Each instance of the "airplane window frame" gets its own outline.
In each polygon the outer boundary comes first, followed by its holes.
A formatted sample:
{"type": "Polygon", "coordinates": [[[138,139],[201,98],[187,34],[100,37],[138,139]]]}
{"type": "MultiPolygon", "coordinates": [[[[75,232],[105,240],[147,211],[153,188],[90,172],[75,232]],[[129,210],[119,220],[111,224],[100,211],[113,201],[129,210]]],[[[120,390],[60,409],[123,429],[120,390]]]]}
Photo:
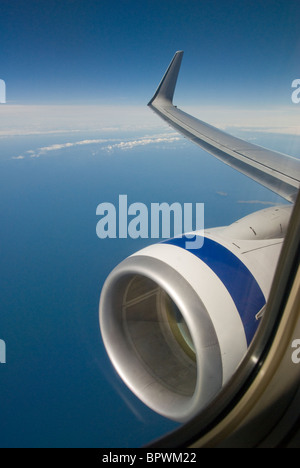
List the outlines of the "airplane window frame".
{"type": "Polygon", "coordinates": [[[283,317],[286,305],[299,268],[300,250],[300,191],[299,191],[292,214],[287,233],[274,277],[270,294],[266,309],[260,325],[244,359],[235,373],[216,398],[208,406],[192,419],[174,431],[147,445],[148,448],[181,448],[188,447],[195,443],[216,426],[233,410],[255,380],[268,355],[283,317]]]}

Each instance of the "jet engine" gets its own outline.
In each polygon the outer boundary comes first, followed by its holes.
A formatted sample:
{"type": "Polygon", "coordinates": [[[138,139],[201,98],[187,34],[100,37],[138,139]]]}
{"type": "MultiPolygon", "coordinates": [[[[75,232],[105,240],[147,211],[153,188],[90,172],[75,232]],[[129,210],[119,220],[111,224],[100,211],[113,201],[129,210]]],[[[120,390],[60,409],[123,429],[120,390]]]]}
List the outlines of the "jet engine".
{"type": "Polygon", "coordinates": [[[147,247],[126,259],[114,269],[105,282],[100,299],[100,326],[105,347],[116,370],[132,392],[148,406],[163,416],[183,423],[208,405],[234,373],[243,358],[256,331],[268,296],[291,210],[290,205],[266,209],[250,215],[227,227],[215,228],[202,233],[194,232],[194,236],[204,236],[202,248],[192,250],[186,249],[191,233],[147,247]]]}

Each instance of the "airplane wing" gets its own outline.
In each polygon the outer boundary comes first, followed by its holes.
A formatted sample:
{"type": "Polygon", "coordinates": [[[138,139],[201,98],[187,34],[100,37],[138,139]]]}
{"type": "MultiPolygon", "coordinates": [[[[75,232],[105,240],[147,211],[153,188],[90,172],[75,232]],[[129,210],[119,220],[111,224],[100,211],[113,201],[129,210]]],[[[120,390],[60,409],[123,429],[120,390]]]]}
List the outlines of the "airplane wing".
{"type": "Polygon", "coordinates": [[[300,160],[284,154],[263,148],[228,134],[184,112],[173,105],[173,98],[179,72],[183,55],[183,51],[178,51],[172,61],[148,106],[176,130],[206,151],[247,176],[291,202],[295,201],[300,184],[300,160]]]}

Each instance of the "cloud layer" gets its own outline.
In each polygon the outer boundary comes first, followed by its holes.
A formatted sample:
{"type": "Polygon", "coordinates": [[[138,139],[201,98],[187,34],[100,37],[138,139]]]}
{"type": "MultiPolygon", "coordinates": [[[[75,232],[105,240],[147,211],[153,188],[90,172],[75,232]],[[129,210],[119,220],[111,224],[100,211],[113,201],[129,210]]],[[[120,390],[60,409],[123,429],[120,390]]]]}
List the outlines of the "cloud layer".
{"type": "MultiPolygon", "coordinates": [[[[0,138],[13,136],[63,134],[81,132],[109,132],[142,130],[156,132],[162,131],[168,127],[145,106],[57,106],[11,105],[7,104],[0,107],[0,138]]],[[[263,132],[300,135],[299,114],[299,108],[294,105],[286,108],[260,109],[230,108],[219,106],[205,106],[197,107],[183,106],[183,109],[198,118],[224,130],[263,131],[263,132]]]]}
{"type": "Polygon", "coordinates": [[[110,145],[109,145],[102,149],[111,152],[116,149],[129,150],[133,148],[138,146],[142,146],[154,144],[167,143],[172,143],[183,139],[176,134],[167,135],[163,134],[164,135],[158,135],[150,137],[144,137],[134,140],[128,141],[124,141],[110,145]]]}
{"type": "Polygon", "coordinates": [[[50,146],[41,147],[35,150],[29,150],[20,155],[11,158],[15,160],[21,160],[27,158],[38,158],[52,152],[59,151],[66,149],[83,146],[92,145],[99,145],[100,147],[97,151],[93,151],[93,155],[97,154],[100,151],[104,151],[111,154],[115,150],[129,150],[139,146],[144,146],[154,144],[159,144],[163,143],[170,144],[182,140],[182,137],[174,133],[165,133],[167,134],[162,134],[150,136],[146,136],[130,140],[123,141],[119,139],[87,139],[74,142],[70,142],[48,145],[50,146]]]}
{"type": "Polygon", "coordinates": [[[9,105],[0,106],[0,138],[15,136],[40,135],[63,134],[67,134],[79,132],[110,132],[143,130],[157,132],[167,127],[146,107],[122,106],[59,106],[9,105]]]}

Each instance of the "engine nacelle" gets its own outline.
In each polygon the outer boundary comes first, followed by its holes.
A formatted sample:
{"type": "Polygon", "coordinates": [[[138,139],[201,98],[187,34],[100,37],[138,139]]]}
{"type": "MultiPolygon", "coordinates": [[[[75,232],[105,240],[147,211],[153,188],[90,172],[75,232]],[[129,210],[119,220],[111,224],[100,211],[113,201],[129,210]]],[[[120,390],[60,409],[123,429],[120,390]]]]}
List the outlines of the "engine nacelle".
{"type": "Polygon", "coordinates": [[[256,215],[251,215],[228,227],[213,229],[205,233],[203,247],[196,250],[186,250],[187,237],[183,236],[150,246],[131,256],[114,269],[105,282],[100,301],[100,325],[105,347],[115,368],[128,387],[148,406],[161,415],[180,422],[185,421],[203,409],[218,393],[233,374],[243,358],[259,324],[260,313],[266,304],[290,212],[290,207],[263,209],[256,218],[260,221],[263,211],[265,222],[268,215],[274,222],[274,212],[279,223],[269,223],[274,234],[269,232],[265,239],[254,240],[256,215]],[[227,237],[233,233],[242,233],[242,239],[227,237]],[[247,226],[251,229],[247,239],[247,226]]]}

